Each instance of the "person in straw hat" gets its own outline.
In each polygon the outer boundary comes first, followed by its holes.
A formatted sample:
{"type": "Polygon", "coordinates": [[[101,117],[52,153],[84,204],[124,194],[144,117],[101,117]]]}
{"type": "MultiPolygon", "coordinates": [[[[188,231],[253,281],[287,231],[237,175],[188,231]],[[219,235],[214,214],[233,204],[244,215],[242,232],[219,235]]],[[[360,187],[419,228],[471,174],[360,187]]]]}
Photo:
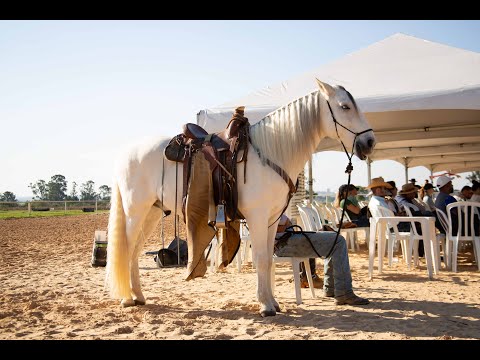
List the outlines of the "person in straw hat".
{"type": "MultiPolygon", "coordinates": [[[[418,188],[412,183],[404,184],[395,199],[398,203],[404,207],[408,206],[411,208],[411,212],[413,216],[430,216],[434,217],[434,214],[430,211],[426,210],[425,206],[416,200],[418,192],[418,188]]],[[[407,222],[397,224],[400,231],[410,231],[411,224],[407,222]]],[[[418,253],[420,257],[424,257],[424,251],[423,240],[420,240],[418,246],[418,253]]],[[[421,227],[419,223],[415,223],[418,234],[422,234],[421,227]]]]}
{"type": "Polygon", "coordinates": [[[386,194],[385,199],[387,203],[389,208],[394,212],[395,216],[405,216],[406,214],[403,208],[400,204],[399,205],[395,199],[397,195],[398,189],[397,189],[395,181],[386,181],[393,187],[390,189],[386,189],[386,194]]]}
{"type": "Polygon", "coordinates": [[[408,183],[403,185],[401,190],[400,190],[395,198],[398,204],[402,206],[409,205],[414,208],[416,215],[413,216],[435,216],[432,212],[427,210],[425,206],[417,200],[418,190],[416,186],[411,183],[408,183]]]}
{"type": "Polygon", "coordinates": [[[389,183],[385,182],[384,177],[378,177],[372,179],[370,184],[366,187],[372,190],[372,196],[369,202],[368,207],[370,214],[374,217],[381,217],[381,213],[378,207],[381,206],[387,208],[389,207],[385,199],[386,193],[386,189],[390,189],[393,187],[389,183]]]}

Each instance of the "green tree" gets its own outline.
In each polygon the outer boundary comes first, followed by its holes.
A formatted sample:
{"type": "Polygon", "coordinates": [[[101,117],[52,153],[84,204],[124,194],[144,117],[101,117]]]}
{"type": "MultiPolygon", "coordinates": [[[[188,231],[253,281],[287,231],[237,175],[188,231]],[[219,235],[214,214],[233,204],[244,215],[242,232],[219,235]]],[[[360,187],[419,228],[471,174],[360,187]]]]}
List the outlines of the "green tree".
{"type": "Polygon", "coordinates": [[[94,181],[90,180],[85,183],[81,184],[80,194],[81,200],[94,200],[98,197],[94,189],[94,181]]]}
{"type": "Polygon", "coordinates": [[[66,196],[67,184],[67,182],[64,176],[62,175],[57,174],[57,175],[52,176],[50,181],[49,181],[47,185],[48,189],[48,200],[56,201],[60,201],[65,200],[66,196]]]}
{"type": "Polygon", "coordinates": [[[99,196],[101,200],[110,200],[111,196],[111,187],[110,187],[106,185],[103,185],[99,187],[99,196]]]}
{"type": "Polygon", "coordinates": [[[34,196],[33,199],[36,200],[48,200],[48,188],[46,182],[43,180],[39,180],[35,183],[31,183],[28,185],[31,189],[34,196]]]}
{"type": "Polygon", "coordinates": [[[466,176],[466,179],[473,183],[473,180],[480,182],[480,171],[473,171],[470,175],[466,176]]]}
{"type": "Polygon", "coordinates": [[[71,195],[67,195],[66,200],[78,201],[79,199],[77,193],[77,184],[76,182],[72,182],[72,188],[70,194],[71,195]]]}
{"type": "Polygon", "coordinates": [[[17,202],[17,200],[15,194],[9,191],[7,191],[2,194],[0,194],[0,201],[7,202],[17,202]]]}

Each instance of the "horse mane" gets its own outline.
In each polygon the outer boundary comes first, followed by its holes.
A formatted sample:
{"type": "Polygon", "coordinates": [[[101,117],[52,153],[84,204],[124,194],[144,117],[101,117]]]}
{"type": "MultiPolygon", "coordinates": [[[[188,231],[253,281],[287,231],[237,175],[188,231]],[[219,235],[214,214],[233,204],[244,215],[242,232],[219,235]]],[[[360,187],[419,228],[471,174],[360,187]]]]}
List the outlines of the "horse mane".
{"type": "Polygon", "coordinates": [[[250,128],[250,135],[252,144],[264,165],[267,158],[268,159],[284,169],[290,176],[298,174],[304,166],[306,160],[315,150],[319,142],[320,115],[320,105],[323,98],[319,89],[307,95],[295,100],[288,104],[270,113],[250,128]]]}

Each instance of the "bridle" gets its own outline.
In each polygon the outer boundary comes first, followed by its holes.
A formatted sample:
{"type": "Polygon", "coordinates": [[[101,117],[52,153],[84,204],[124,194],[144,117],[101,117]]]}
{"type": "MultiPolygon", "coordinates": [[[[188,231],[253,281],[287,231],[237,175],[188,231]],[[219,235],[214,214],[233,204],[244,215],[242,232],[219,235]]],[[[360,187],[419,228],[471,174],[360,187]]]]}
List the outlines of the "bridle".
{"type": "MultiPolygon", "coordinates": [[[[345,173],[348,173],[347,192],[350,187],[351,177],[351,173],[353,170],[353,166],[351,160],[353,156],[356,142],[358,136],[365,133],[374,130],[370,128],[360,132],[355,132],[341,124],[341,123],[337,121],[333,112],[330,104],[327,99],[327,102],[332,119],[335,125],[335,128],[338,139],[340,142],[349,161],[345,173]],[[349,132],[355,135],[354,140],[352,146],[352,150],[350,155],[345,146],[338,133],[338,126],[340,126],[349,132]]],[[[328,253],[324,259],[329,258],[338,239],[338,237],[342,228],[343,222],[346,206],[346,199],[345,199],[342,210],[342,213],[337,232],[335,240],[332,245],[328,253]]]]}
{"type": "Polygon", "coordinates": [[[353,167],[351,163],[356,142],[358,136],[370,131],[374,130],[370,128],[360,132],[355,132],[341,124],[341,123],[337,121],[333,112],[330,104],[328,100],[327,99],[327,104],[334,123],[337,136],[346,154],[349,161],[349,163],[345,172],[349,174],[350,174],[353,169],[353,167]],[[349,132],[355,135],[354,142],[353,140],[351,155],[348,152],[345,146],[338,133],[338,126],[340,126],[349,132]]]}

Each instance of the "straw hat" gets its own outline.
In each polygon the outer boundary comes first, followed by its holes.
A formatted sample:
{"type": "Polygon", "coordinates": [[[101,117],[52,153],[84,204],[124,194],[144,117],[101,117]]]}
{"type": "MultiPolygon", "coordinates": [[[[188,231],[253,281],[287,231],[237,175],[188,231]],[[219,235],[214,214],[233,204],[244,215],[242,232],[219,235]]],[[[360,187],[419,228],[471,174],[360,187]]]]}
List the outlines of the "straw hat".
{"type": "Polygon", "coordinates": [[[402,195],[407,194],[414,193],[418,191],[417,187],[412,183],[408,183],[403,185],[401,190],[398,193],[398,195],[402,195]]]}
{"type": "Polygon", "coordinates": [[[371,180],[371,184],[366,187],[370,189],[377,187],[384,187],[388,189],[391,189],[392,187],[389,183],[385,182],[384,178],[382,177],[376,177],[378,178],[374,178],[371,180]]]}

